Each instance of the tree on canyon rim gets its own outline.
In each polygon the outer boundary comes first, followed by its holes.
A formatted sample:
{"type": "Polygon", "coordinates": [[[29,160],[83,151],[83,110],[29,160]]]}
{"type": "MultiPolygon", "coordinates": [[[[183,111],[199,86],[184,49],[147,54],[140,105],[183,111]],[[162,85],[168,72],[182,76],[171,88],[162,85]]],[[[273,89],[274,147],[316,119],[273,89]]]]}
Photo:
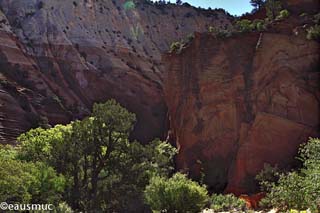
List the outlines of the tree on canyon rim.
{"type": "Polygon", "coordinates": [[[265,0],[250,0],[250,4],[256,9],[260,9],[264,6],[265,2],[265,0]]]}

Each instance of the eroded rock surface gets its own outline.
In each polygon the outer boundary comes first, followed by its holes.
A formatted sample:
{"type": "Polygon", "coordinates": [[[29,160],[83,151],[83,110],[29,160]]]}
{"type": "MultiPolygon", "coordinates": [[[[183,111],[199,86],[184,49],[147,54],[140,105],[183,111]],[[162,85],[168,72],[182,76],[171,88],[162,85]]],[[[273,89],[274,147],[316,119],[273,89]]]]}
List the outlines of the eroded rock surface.
{"type": "Polygon", "coordinates": [[[90,0],[76,0],[72,1],[58,0],[0,0],[1,11],[0,16],[0,63],[1,67],[0,106],[0,143],[13,143],[17,135],[26,130],[48,120],[50,124],[65,123],[88,114],[94,102],[105,101],[110,98],[114,98],[131,111],[137,114],[138,122],[132,137],[145,143],[155,137],[161,137],[165,135],[166,107],[162,93],[163,69],[161,61],[161,52],[166,52],[172,42],[184,38],[195,31],[206,31],[210,25],[226,28],[230,27],[231,18],[222,11],[205,11],[186,6],[179,7],[172,5],[157,6],[136,1],[136,4],[126,4],[125,0],[108,1],[90,0]]]}
{"type": "Polygon", "coordinates": [[[254,192],[258,189],[254,177],[263,167],[266,162],[272,165],[278,164],[282,168],[287,168],[294,165],[294,161],[299,145],[307,140],[308,136],[316,136],[319,132],[319,110],[320,106],[319,73],[319,42],[306,40],[306,35],[302,30],[295,34],[294,31],[302,25],[294,16],[285,21],[275,23],[268,31],[261,33],[256,32],[240,34],[228,38],[218,39],[208,34],[197,34],[191,45],[180,54],[169,54],[164,59],[168,63],[165,87],[166,100],[168,105],[170,119],[171,139],[176,142],[179,149],[177,160],[178,169],[188,170],[194,178],[200,178],[202,171],[205,175],[205,182],[214,190],[230,192],[238,194],[254,192]]]}

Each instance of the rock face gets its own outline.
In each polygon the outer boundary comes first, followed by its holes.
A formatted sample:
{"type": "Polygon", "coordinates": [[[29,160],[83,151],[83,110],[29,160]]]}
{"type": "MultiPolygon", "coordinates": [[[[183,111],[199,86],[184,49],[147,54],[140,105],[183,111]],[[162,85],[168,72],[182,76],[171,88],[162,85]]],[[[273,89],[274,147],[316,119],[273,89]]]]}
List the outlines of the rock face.
{"type": "Polygon", "coordinates": [[[137,114],[138,121],[132,137],[146,143],[156,137],[163,137],[169,128],[169,138],[180,149],[176,161],[178,169],[188,170],[193,178],[200,178],[203,171],[205,180],[212,190],[231,192],[237,194],[254,192],[257,188],[254,177],[263,167],[264,163],[277,164],[283,168],[292,166],[299,145],[309,137],[319,133],[319,44],[313,41],[307,41],[303,26],[309,22],[298,16],[303,11],[317,11],[319,2],[315,0],[291,0],[285,2],[293,15],[288,20],[276,23],[267,32],[240,34],[224,39],[217,39],[203,32],[210,26],[231,29],[232,18],[220,10],[206,11],[187,6],[161,5],[152,5],[143,0],[132,1],[118,0],[76,0],[72,1],[58,0],[0,0],[0,144],[14,143],[19,134],[40,124],[49,124],[65,123],[88,115],[94,102],[99,102],[114,98],[131,111],[137,114]],[[190,46],[178,55],[169,53],[162,62],[161,53],[168,51],[171,43],[185,37],[194,31],[198,32],[190,46]]]}
{"type": "Polygon", "coordinates": [[[253,193],[258,189],[254,177],[263,167],[266,162],[272,165],[278,164],[282,168],[287,168],[295,164],[294,158],[300,144],[306,141],[309,136],[313,136],[319,133],[320,114],[319,58],[319,44],[314,41],[308,41],[304,32],[292,33],[305,23],[300,22],[296,16],[289,19],[275,24],[267,32],[238,34],[229,38],[217,39],[208,34],[198,33],[191,45],[180,54],[167,54],[164,59],[167,63],[168,72],[165,78],[165,96],[169,111],[171,135],[171,140],[176,142],[179,149],[177,160],[177,169],[188,170],[193,178],[200,178],[202,171],[205,175],[204,180],[213,190],[219,191],[232,192],[238,195],[245,193],[253,193]]]}
{"type": "Polygon", "coordinates": [[[66,123],[71,120],[83,117],[89,113],[93,103],[103,101],[114,98],[131,111],[137,114],[138,121],[132,137],[145,143],[155,137],[164,137],[166,126],[166,115],[167,111],[163,96],[163,66],[161,62],[161,52],[167,51],[171,43],[182,38],[195,31],[206,31],[210,25],[226,28],[230,27],[231,18],[222,11],[206,11],[187,6],[162,5],[158,6],[137,1],[113,0],[115,1],[83,0],[66,1],[62,0],[0,0],[1,11],[0,18],[0,143],[14,143],[16,137],[22,132],[47,121],[52,125],[59,123],[66,123]]]}

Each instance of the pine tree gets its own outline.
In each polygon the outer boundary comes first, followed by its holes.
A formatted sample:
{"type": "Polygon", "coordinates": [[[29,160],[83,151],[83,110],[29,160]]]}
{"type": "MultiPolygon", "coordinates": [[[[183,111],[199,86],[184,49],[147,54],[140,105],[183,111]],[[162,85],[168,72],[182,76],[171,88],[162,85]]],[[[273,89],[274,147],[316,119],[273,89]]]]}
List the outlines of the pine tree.
{"type": "Polygon", "coordinates": [[[176,0],[176,4],[178,5],[182,5],[182,1],[180,0],[176,0]]]}
{"type": "Polygon", "coordinates": [[[250,0],[250,4],[256,9],[261,9],[261,7],[265,4],[265,0],[250,0]]]}

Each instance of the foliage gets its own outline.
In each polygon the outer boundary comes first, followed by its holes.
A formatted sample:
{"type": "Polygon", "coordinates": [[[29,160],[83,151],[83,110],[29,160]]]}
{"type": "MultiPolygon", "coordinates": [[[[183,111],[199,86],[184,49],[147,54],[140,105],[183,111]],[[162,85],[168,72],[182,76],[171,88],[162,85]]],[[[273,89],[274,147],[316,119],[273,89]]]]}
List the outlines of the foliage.
{"type": "Polygon", "coordinates": [[[312,26],[308,29],[307,30],[307,39],[312,40],[320,40],[320,25],[316,24],[317,25],[312,26]]]}
{"type": "Polygon", "coordinates": [[[293,171],[286,174],[284,173],[278,175],[278,180],[274,181],[263,180],[262,185],[267,186],[267,196],[261,201],[264,206],[275,207],[284,210],[293,209],[304,210],[309,208],[315,211],[320,208],[320,176],[319,178],[320,170],[320,140],[311,138],[308,143],[300,148],[299,154],[299,158],[303,163],[303,168],[298,171],[293,171]]]}
{"type": "Polygon", "coordinates": [[[128,1],[127,1],[123,4],[123,8],[126,10],[128,10],[135,9],[136,5],[135,5],[134,1],[130,0],[128,1]]]}
{"type": "Polygon", "coordinates": [[[278,15],[280,12],[282,8],[282,5],[280,0],[267,0],[266,3],[267,16],[270,20],[274,20],[278,15]]]}
{"type": "Polygon", "coordinates": [[[267,25],[266,21],[259,19],[255,19],[252,23],[252,27],[256,30],[260,32],[265,30],[267,29],[267,25]]]}
{"type": "Polygon", "coordinates": [[[236,24],[237,29],[241,32],[250,32],[254,30],[254,26],[250,20],[246,19],[244,19],[237,21],[236,24]]]}
{"type": "Polygon", "coordinates": [[[246,209],[246,204],[244,200],[238,198],[231,194],[223,195],[213,194],[210,199],[211,204],[210,207],[212,209],[215,211],[219,212],[224,211],[231,211],[235,210],[238,211],[242,211],[246,209]]]}
{"type": "Polygon", "coordinates": [[[62,193],[64,189],[65,185],[65,178],[61,175],[57,175],[54,169],[48,166],[43,163],[30,163],[18,160],[13,156],[17,155],[12,147],[10,152],[7,148],[1,147],[0,154],[7,153],[7,155],[0,155],[0,162],[1,166],[0,175],[0,200],[9,203],[48,203],[57,204],[62,198],[62,193]]]}
{"type": "Polygon", "coordinates": [[[281,173],[277,165],[273,167],[269,164],[264,164],[264,168],[256,177],[256,179],[259,183],[262,191],[268,191],[272,189],[273,183],[278,181],[281,173]]]}
{"type": "Polygon", "coordinates": [[[318,13],[314,15],[313,18],[314,18],[313,21],[315,24],[320,24],[320,13],[318,13]]]}
{"type": "Polygon", "coordinates": [[[193,33],[189,33],[191,34],[188,34],[187,38],[187,42],[191,42],[194,38],[195,37],[193,33]]]}
{"type": "Polygon", "coordinates": [[[195,213],[201,211],[208,201],[208,194],[206,188],[193,181],[188,179],[184,174],[176,173],[173,177],[168,179],[158,176],[153,177],[148,185],[145,190],[145,198],[147,205],[148,203],[153,210],[158,212],[162,211],[171,212],[183,212],[181,213],[190,212],[195,213]]]}
{"type": "Polygon", "coordinates": [[[180,39],[180,41],[173,42],[170,46],[170,48],[169,52],[172,53],[177,53],[177,54],[181,52],[183,49],[184,48],[188,46],[188,44],[190,44],[193,40],[195,37],[194,33],[191,33],[187,35],[186,38],[182,39],[180,39]]]}
{"type": "Polygon", "coordinates": [[[30,131],[20,136],[18,140],[21,144],[20,148],[19,159],[31,162],[44,162],[51,166],[64,175],[68,181],[67,188],[65,192],[66,200],[74,210],[87,211],[120,211],[124,209],[128,209],[132,203],[139,203],[143,204],[143,191],[152,175],[160,175],[165,176],[172,172],[173,168],[173,157],[176,153],[176,149],[169,144],[156,140],[147,145],[142,145],[137,142],[130,142],[128,138],[135,122],[135,115],[126,110],[113,100],[110,100],[103,104],[94,104],[92,116],[80,121],[76,121],[66,126],[58,125],[53,128],[45,130],[40,128],[30,131]]]}
{"type": "Polygon", "coordinates": [[[251,21],[247,19],[243,19],[236,22],[236,28],[237,28],[239,32],[249,32],[256,31],[260,32],[266,30],[267,28],[267,22],[263,20],[259,19],[255,19],[254,21],[251,21]]]}
{"type": "Polygon", "coordinates": [[[182,5],[183,1],[182,3],[182,0],[176,0],[176,4],[178,5],[182,5]]]}
{"type": "Polygon", "coordinates": [[[29,161],[37,162],[38,161],[47,163],[53,165],[60,163],[61,162],[51,162],[57,160],[61,161],[55,158],[52,154],[59,145],[62,145],[64,141],[64,137],[66,133],[71,131],[71,125],[64,126],[62,125],[58,125],[54,127],[56,128],[51,128],[46,130],[41,128],[33,129],[23,134],[18,137],[18,141],[20,144],[20,149],[18,154],[18,158],[22,160],[29,161]]]}
{"type": "Polygon", "coordinates": [[[178,53],[182,50],[183,46],[182,42],[176,41],[178,42],[173,42],[170,46],[170,53],[178,53]]]}
{"type": "Polygon", "coordinates": [[[59,204],[56,208],[55,206],[55,209],[53,211],[53,213],[72,213],[74,212],[68,204],[64,202],[60,203],[59,204]]]}
{"type": "Polygon", "coordinates": [[[223,30],[218,28],[216,28],[212,26],[211,26],[208,28],[208,32],[212,34],[214,36],[218,38],[222,38],[229,37],[232,35],[232,32],[227,30],[223,30]]]}
{"type": "Polygon", "coordinates": [[[250,0],[250,4],[255,8],[258,9],[262,8],[263,5],[264,7],[265,1],[266,0],[250,0]]]}
{"type": "Polygon", "coordinates": [[[281,10],[279,14],[276,18],[278,20],[282,20],[288,18],[290,16],[290,12],[289,11],[285,9],[286,10],[281,10]]]}

